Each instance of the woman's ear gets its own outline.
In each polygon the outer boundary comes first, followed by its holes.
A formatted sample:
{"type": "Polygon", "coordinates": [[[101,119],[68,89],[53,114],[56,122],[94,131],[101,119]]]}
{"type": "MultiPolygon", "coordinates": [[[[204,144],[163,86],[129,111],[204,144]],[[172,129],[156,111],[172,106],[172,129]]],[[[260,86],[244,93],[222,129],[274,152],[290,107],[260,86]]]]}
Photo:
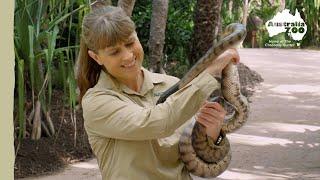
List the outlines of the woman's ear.
{"type": "Polygon", "coordinates": [[[102,65],[102,62],[100,62],[99,56],[94,52],[92,50],[88,50],[88,55],[100,65],[102,65]]]}

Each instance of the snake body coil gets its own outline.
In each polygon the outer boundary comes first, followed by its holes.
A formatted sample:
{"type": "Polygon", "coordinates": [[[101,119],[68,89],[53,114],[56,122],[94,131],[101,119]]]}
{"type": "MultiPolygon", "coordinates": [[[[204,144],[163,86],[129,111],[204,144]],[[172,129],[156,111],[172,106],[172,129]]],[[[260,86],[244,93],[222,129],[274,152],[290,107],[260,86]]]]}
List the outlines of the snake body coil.
{"type": "MultiPolygon", "coordinates": [[[[242,126],[245,121],[247,120],[249,109],[248,103],[245,97],[241,95],[240,90],[239,75],[236,66],[231,63],[230,62],[222,72],[222,77],[221,92],[225,99],[235,107],[235,114],[232,119],[224,124],[221,131],[221,135],[224,137],[222,141],[218,146],[211,142],[209,137],[206,134],[205,127],[194,120],[183,132],[180,139],[179,144],[180,157],[188,171],[197,176],[204,177],[215,177],[222,173],[226,169],[230,162],[231,158],[230,144],[225,136],[225,133],[230,132],[242,126]]],[[[221,40],[213,45],[207,52],[188,72],[181,80],[162,94],[157,103],[162,103],[172,94],[186,85],[207,67],[214,62],[219,55],[229,48],[234,46],[243,40],[246,34],[245,25],[233,23],[226,27],[221,40]]]]}

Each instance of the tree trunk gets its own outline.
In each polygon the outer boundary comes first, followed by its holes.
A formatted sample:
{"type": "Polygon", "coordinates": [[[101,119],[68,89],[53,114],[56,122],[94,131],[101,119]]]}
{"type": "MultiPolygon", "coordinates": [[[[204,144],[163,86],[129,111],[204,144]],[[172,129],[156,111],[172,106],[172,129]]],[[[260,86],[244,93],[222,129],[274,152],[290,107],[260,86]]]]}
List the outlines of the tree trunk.
{"type": "MultiPolygon", "coordinates": [[[[312,18],[314,18],[314,22],[317,22],[313,24],[313,27],[315,32],[314,36],[315,34],[315,43],[314,45],[319,48],[320,48],[320,29],[319,24],[320,26],[320,21],[319,14],[320,16],[319,10],[317,14],[316,12],[316,15],[312,18]],[[317,15],[319,16],[316,16],[317,15]]],[[[320,8],[319,9],[320,11],[320,8]]]]}
{"type": "Polygon", "coordinates": [[[279,10],[281,11],[285,9],[285,0],[280,0],[280,5],[279,10]]]}
{"type": "MultiPolygon", "coordinates": [[[[243,12],[242,21],[241,23],[245,26],[247,27],[247,22],[249,14],[248,12],[249,8],[250,2],[249,0],[244,0],[243,3],[242,10],[243,12]]],[[[244,41],[240,42],[239,47],[243,47],[243,42],[244,41]]],[[[254,34],[250,34],[250,36],[252,35],[254,34]]],[[[252,33],[252,32],[253,31],[249,32],[252,33]]],[[[253,44],[252,46],[254,46],[253,44]]]]}
{"type": "Polygon", "coordinates": [[[125,11],[127,15],[131,17],[132,15],[133,7],[134,9],[135,0],[119,0],[118,3],[118,7],[120,7],[125,11]]]}
{"type": "MultiPolygon", "coordinates": [[[[306,16],[303,9],[305,8],[304,5],[303,0],[297,0],[296,3],[296,7],[298,10],[302,19],[306,22],[307,18],[306,20],[306,16]]],[[[295,11],[294,12],[295,14],[295,11]]]]}
{"type": "Polygon", "coordinates": [[[163,50],[165,39],[165,31],[167,18],[168,8],[168,0],[153,0],[152,5],[152,15],[150,29],[150,35],[148,44],[149,46],[149,54],[150,64],[149,69],[151,72],[164,73],[164,71],[162,67],[161,62],[163,55],[163,50]]]}
{"type": "Polygon", "coordinates": [[[41,104],[39,100],[36,103],[35,113],[33,121],[33,125],[31,137],[32,140],[39,140],[41,136],[41,120],[42,122],[41,117],[41,104]]]}
{"type": "Polygon", "coordinates": [[[215,35],[217,35],[219,30],[220,18],[220,13],[222,4],[222,0],[198,0],[196,6],[194,18],[194,29],[192,42],[191,47],[191,52],[189,58],[190,64],[192,65],[196,63],[198,59],[204,55],[211,46],[212,46],[215,35]]]}
{"type": "Polygon", "coordinates": [[[228,3],[228,16],[231,17],[232,16],[233,8],[233,0],[230,0],[228,3]]]}
{"type": "Polygon", "coordinates": [[[221,20],[222,22],[220,15],[221,13],[222,3],[224,1],[220,0],[221,1],[216,0],[214,1],[213,10],[213,25],[214,29],[213,34],[214,39],[220,32],[221,34],[222,28],[222,24],[221,20]]]}
{"type": "Polygon", "coordinates": [[[246,26],[247,24],[248,13],[249,5],[249,0],[244,0],[243,5],[243,15],[242,24],[246,26]]]}

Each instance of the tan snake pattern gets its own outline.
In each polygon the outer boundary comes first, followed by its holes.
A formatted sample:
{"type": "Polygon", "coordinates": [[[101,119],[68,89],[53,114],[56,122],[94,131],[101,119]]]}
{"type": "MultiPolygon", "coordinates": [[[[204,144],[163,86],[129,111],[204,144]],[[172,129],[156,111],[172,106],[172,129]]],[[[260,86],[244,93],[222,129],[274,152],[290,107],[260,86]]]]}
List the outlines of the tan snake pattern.
{"type": "MultiPolygon", "coordinates": [[[[211,138],[206,135],[205,127],[194,120],[183,132],[180,139],[179,144],[180,158],[184,163],[189,172],[197,176],[204,177],[215,177],[225,171],[229,164],[231,159],[230,143],[228,141],[225,134],[234,130],[242,126],[247,119],[249,110],[248,100],[240,93],[240,87],[238,71],[236,66],[231,63],[222,71],[222,76],[221,91],[223,96],[226,101],[233,105],[235,109],[235,113],[231,119],[224,123],[221,132],[223,138],[221,143],[219,145],[215,145],[211,138]]],[[[221,54],[230,47],[233,47],[244,39],[246,35],[246,29],[244,25],[235,23],[227,26],[222,36],[221,40],[215,40],[218,41],[207,52],[188,72],[181,80],[162,94],[157,103],[161,103],[165,101],[167,97],[183,87],[198,75],[221,54]]]]}

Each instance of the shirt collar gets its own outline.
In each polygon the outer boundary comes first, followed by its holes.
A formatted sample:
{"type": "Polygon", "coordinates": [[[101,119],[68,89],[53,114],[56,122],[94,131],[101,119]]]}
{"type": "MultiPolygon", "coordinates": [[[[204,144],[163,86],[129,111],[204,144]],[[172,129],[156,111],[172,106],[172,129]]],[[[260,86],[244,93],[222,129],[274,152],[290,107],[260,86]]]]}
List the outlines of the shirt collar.
{"type": "Polygon", "coordinates": [[[96,87],[107,89],[109,89],[120,92],[121,91],[127,94],[133,94],[141,96],[144,96],[149,90],[153,89],[155,84],[158,84],[164,82],[164,80],[163,76],[159,76],[158,74],[154,73],[153,73],[142,67],[141,70],[143,71],[144,77],[144,81],[140,92],[136,92],[129,88],[125,85],[117,81],[112,75],[105,71],[101,70],[99,79],[97,84],[96,87]]]}

